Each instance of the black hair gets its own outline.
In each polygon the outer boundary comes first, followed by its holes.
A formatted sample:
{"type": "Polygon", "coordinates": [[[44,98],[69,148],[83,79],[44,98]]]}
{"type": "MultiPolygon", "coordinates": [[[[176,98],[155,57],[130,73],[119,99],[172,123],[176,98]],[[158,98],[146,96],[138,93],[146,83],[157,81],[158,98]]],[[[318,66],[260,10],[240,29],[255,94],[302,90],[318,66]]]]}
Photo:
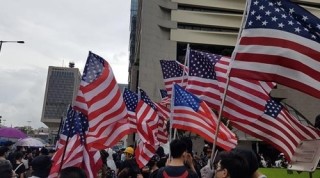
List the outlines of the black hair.
{"type": "Polygon", "coordinates": [[[0,149],[0,156],[4,156],[5,154],[9,149],[7,147],[3,146],[1,146],[0,149]]]}
{"type": "Polygon", "coordinates": [[[185,143],[187,147],[187,152],[191,154],[192,154],[193,146],[193,145],[192,141],[190,137],[182,137],[181,139],[184,143],[185,141],[185,143]]]}
{"type": "Polygon", "coordinates": [[[245,178],[250,177],[249,175],[249,171],[248,164],[245,158],[244,158],[240,155],[233,152],[222,152],[220,156],[220,161],[221,169],[222,169],[226,168],[230,176],[230,178],[245,178]]]}
{"type": "Polygon", "coordinates": [[[15,153],[14,158],[15,160],[22,159],[24,156],[24,154],[20,151],[16,152],[15,153]]]}
{"type": "Polygon", "coordinates": [[[48,155],[49,153],[48,149],[47,149],[44,147],[43,147],[40,152],[41,152],[42,155],[48,155]]]}
{"type": "Polygon", "coordinates": [[[187,147],[185,143],[186,142],[184,142],[180,140],[177,139],[173,140],[170,144],[170,149],[171,155],[173,158],[177,158],[181,157],[183,153],[187,151],[187,147]]]}
{"type": "Polygon", "coordinates": [[[0,172],[1,178],[12,178],[12,172],[13,174],[12,167],[12,166],[8,160],[0,160],[0,172]]]}
{"type": "Polygon", "coordinates": [[[240,155],[246,160],[248,164],[249,174],[252,175],[253,175],[255,171],[259,168],[259,164],[258,159],[256,155],[256,153],[251,150],[242,149],[238,148],[234,149],[231,151],[234,152],[236,154],[240,155]]]}
{"type": "Polygon", "coordinates": [[[151,168],[157,164],[158,161],[159,163],[160,159],[159,155],[155,154],[149,161],[147,164],[147,166],[151,168]]]}
{"type": "Polygon", "coordinates": [[[159,155],[160,158],[165,156],[165,154],[164,150],[162,146],[159,146],[157,150],[156,149],[156,154],[159,155]]]}
{"type": "Polygon", "coordinates": [[[84,171],[82,171],[84,170],[78,167],[66,167],[68,168],[63,168],[65,169],[61,170],[60,174],[60,178],[87,178],[87,177],[84,171]]]}

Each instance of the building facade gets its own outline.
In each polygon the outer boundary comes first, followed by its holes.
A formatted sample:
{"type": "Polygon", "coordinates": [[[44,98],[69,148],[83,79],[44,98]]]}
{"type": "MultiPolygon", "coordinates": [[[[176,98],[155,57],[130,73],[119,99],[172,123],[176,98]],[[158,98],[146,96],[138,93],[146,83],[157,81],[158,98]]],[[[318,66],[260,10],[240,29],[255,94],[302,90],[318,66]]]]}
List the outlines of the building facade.
{"type": "Polygon", "coordinates": [[[41,120],[44,124],[48,126],[50,131],[50,137],[54,138],[60,126],[61,118],[66,117],[68,106],[73,104],[79,87],[81,76],[80,72],[78,68],[69,67],[59,67],[49,66],[46,86],[43,105],[41,120]]]}
{"type": "MultiPolygon", "coordinates": [[[[160,101],[159,90],[164,88],[161,70],[159,60],[164,59],[176,59],[180,61],[184,60],[186,45],[190,44],[190,48],[224,55],[231,55],[237,40],[238,34],[242,21],[243,12],[245,8],[245,0],[180,0],[138,0],[138,7],[135,32],[135,50],[130,50],[130,55],[135,58],[130,58],[129,73],[129,87],[132,91],[136,91],[138,86],[143,88],[154,101],[160,101]]],[[[313,124],[316,116],[320,114],[320,100],[295,90],[283,86],[279,86],[271,92],[272,96],[285,99],[283,101],[293,107],[309,120],[313,124]]],[[[320,17],[320,2],[316,0],[301,0],[296,2],[315,15],[320,17]]]]}

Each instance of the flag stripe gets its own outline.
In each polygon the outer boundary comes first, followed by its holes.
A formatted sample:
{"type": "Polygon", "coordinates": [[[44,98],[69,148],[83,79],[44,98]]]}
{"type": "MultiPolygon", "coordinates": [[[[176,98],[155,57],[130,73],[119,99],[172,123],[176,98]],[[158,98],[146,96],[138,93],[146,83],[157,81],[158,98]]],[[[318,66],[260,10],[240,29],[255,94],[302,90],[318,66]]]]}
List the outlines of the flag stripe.
{"type": "MultiPolygon", "coordinates": [[[[243,62],[243,66],[247,66],[249,65],[257,70],[261,69],[259,75],[260,77],[256,76],[252,76],[252,70],[245,70],[240,68],[242,67],[238,67],[238,69],[233,69],[233,75],[246,77],[249,78],[254,78],[258,80],[263,78],[263,80],[268,81],[274,81],[274,79],[277,79],[277,82],[285,85],[292,88],[295,88],[306,93],[309,93],[316,97],[320,98],[320,94],[319,90],[320,86],[315,85],[311,86],[308,84],[315,84],[316,82],[307,76],[306,76],[302,73],[296,72],[292,70],[289,71],[283,68],[275,66],[269,66],[272,67],[274,71],[281,71],[285,72],[282,74],[289,74],[287,73],[295,74],[292,72],[298,73],[297,77],[290,77],[290,74],[288,77],[284,77],[280,74],[281,75],[274,74],[269,71],[265,71],[265,68],[261,68],[260,64],[247,63],[243,62]],[[308,78],[301,79],[301,77],[305,77],[304,76],[308,78]],[[304,82],[300,82],[301,80],[305,80],[304,82]],[[288,83],[290,84],[283,84],[285,83],[289,82],[288,83]]],[[[241,65],[241,62],[237,63],[241,65]]]]}
{"type": "MultiPolygon", "coordinates": [[[[246,55],[247,56],[263,54],[260,57],[267,56],[259,60],[259,62],[268,63],[265,58],[271,57],[270,62],[272,64],[277,64],[276,57],[277,55],[281,61],[290,61],[290,63],[283,62],[278,65],[288,65],[290,69],[290,67],[295,67],[300,64],[306,70],[310,70],[315,71],[317,66],[319,66],[317,58],[320,54],[320,52],[296,42],[288,40],[275,38],[273,36],[269,37],[245,37],[241,38],[240,43],[241,44],[238,49],[237,59],[241,59],[244,60],[246,55]],[[290,52],[288,53],[283,53],[283,49],[287,49],[285,50],[290,52]],[[303,58],[307,58],[307,63],[304,63],[303,58]],[[273,53],[268,53],[269,51],[273,51],[273,53]],[[262,49],[261,46],[265,46],[262,49]],[[242,54],[244,57],[241,57],[242,54]],[[246,52],[250,51],[250,53],[246,52]]],[[[256,60],[248,58],[247,61],[256,61],[256,60]]]]}
{"type": "MultiPolygon", "coordinates": [[[[112,125],[115,126],[117,122],[122,122],[125,126],[129,122],[127,118],[128,113],[121,93],[111,68],[107,61],[95,54],[89,52],[86,65],[84,71],[80,85],[79,91],[77,96],[74,108],[83,111],[87,114],[89,122],[89,130],[87,134],[88,141],[91,146],[97,145],[96,146],[108,148],[114,145],[107,145],[103,142],[108,130],[113,130],[114,129],[109,127],[112,125]]],[[[130,129],[128,126],[128,130],[121,130],[123,133],[128,133],[130,129]]],[[[117,139],[109,142],[113,144],[117,139]]],[[[93,147],[92,149],[98,149],[93,147]]],[[[122,133],[118,133],[121,135],[122,133]]]]}
{"type": "Polygon", "coordinates": [[[288,146],[290,145],[285,144],[281,141],[277,137],[272,134],[267,134],[258,129],[254,126],[245,124],[246,123],[238,122],[232,122],[232,125],[236,127],[240,130],[244,131],[244,132],[249,134],[257,138],[265,141],[269,143],[272,143],[272,147],[273,146],[279,151],[283,153],[284,153],[287,158],[291,158],[293,154],[293,153],[289,147],[288,146]]]}
{"type": "MultiPolygon", "coordinates": [[[[176,128],[190,131],[199,135],[208,141],[213,142],[215,135],[215,131],[217,123],[217,118],[211,110],[206,104],[206,103],[201,100],[194,95],[186,91],[176,84],[174,87],[175,88],[173,114],[172,127],[176,128]]],[[[231,131],[226,131],[229,129],[221,123],[222,129],[220,129],[217,137],[218,139],[217,145],[227,150],[229,150],[235,147],[237,143],[237,140],[235,136],[231,131]]]]}
{"type": "MultiPolygon", "coordinates": [[[[276,148],[285,153],[288,160],[290,160],[297,146],[300,142],[304,133],[303,129],[297,130],[295,128],[287,119],[295,119],[296,127],[304,127],[283,108],[277,118],[273,118],[265,114],[265,106],[270,98],[268,94],[275,84],[271,82],[266,82],[250,80],[247,80],[231,77],[228,88],[227,96],[225,100],[224,116],[229,118],[233,126],[249,134],[265,141],[276,147],[276,148]]],[[[216,64],[215,68],[217,72],[217,78],[219,82],[219,86],[223,88],[226,84],[226,71],[228,64],[229,58],[223,58],[216,64]],[[223,61],[223,63],[219,63],[223,61]]]]}
{"type": "Polygon", "coordinates": [[[112,147],[112,146],[117,144],[123,137],[134,132],[128,128],[130,127],[128,123],[124,122],[117,122],[112,124],[111,124],[103,129],[101,133],[101,135],[103,135],[105,136],[97,140],[97,138],[93,136],[89,136],[87,137],[87,141],[89,146],[92,146],[98,150],[102,150],[103,149],[112,147]]]}
{"type": "Polygon", "coordinates": [[[143,101],[142,100],[138,102],[136,113],[137,121],[137,131],[140,137],[144,143],[153,144],[158,144],[158,142],[156,138],[157,128],[158,125],[157,124],[159,119],[157,113],[147,104],[143,101]]]}
{"type": "Polygon", "coordinates": [[[135,154],[136,160],[138,164],[139,168],[146,166],[149,161],[155,153],[158,146],[148,144],[141,141],[140,141],[137,146],[136,151],[135,149],[135,154]]]}
{"type": "Polygon", "coordinates": [[[59,140],[57,144],[57,150],[52,158],[53,163],[50,172],[49,178],[57,178],[61,168],[62,169],[73,166],[78,167],[84,169],[88,177],[88,178],[92,178],[96,177],[97,172],[100,168],[102,164],[99,151],[89,150],[86,144],[85,139],[88,129],[88,121],[87,117],[78,111],[76,111],[70,106],[67,114],[67,118],[64,122],[64,125],[61,131],[59,140]],[[88,157],[87,154],[94,155],[94,157],[88,157]],[[89,161],[90,166],[86,165],[89,161]]]}
{"type": "Polygon", "coordinates": [[[251,29],[244,29],[241,36],[240,42],[236,49],[236,56],[232,66],[230,76],[242,77],[268,81],[273,81],[304,92],[316,97],[320,98],[320,79],[316,76],[320,76],[320,60],[318,57],[320,54],[320,44],[314,41],[285,31],[259,28],[255,28],[251,29]]]}

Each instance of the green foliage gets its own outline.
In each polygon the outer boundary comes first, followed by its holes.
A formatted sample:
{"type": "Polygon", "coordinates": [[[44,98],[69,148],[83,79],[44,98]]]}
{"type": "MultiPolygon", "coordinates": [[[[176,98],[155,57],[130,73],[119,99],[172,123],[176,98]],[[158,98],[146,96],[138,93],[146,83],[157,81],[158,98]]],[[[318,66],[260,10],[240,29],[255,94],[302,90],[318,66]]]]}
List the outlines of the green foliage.
{"type": "MultiPolygon", "coordinates": [[[[279,168],[260,168],[259,171],[266,175],[269,178],[308,178],[310,177],[308,172],[297,173],[297,171],[293,171],[293,173],[292,174],[288,173],[287,169],[279,168]]],[[[312,178],[320,178],[320,169],[318,169],[312,174],[312,178]]]]}

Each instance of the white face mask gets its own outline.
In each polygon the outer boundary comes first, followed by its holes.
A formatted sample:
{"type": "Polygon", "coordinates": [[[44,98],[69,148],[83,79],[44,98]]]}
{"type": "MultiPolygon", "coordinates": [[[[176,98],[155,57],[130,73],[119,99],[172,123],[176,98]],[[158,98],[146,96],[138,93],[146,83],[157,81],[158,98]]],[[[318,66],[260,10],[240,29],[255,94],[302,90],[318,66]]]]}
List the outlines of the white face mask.
{"type": "Polygon", "coordinates": [[[121,155],[121,161],[124,161],[126,158],[125,154],[123,152],[121,155]]]}

